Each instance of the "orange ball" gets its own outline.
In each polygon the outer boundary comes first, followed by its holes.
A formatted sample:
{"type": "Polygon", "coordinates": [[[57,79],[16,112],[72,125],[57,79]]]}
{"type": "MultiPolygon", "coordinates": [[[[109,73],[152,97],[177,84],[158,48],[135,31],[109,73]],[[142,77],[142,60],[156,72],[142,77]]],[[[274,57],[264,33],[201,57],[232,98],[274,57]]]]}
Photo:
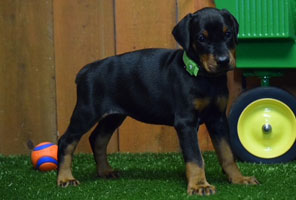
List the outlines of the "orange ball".
{"type": "Polygon", "coordinates": [[[31,154],[31,160],[33,165],[35,169],[37,169],[41,171],[48,171],[57,169],[58,163],[58,155],[57,157],[58,150],[58,146],[55,144],[48,142],[45,142],[38,144],[33,150],[31,154]]]}

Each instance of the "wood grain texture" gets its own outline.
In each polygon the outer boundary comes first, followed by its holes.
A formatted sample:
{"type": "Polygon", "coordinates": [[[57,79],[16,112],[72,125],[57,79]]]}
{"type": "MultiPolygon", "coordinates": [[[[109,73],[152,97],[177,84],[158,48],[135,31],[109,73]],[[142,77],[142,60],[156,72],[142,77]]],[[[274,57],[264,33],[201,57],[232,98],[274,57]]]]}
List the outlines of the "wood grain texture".
{"type": "MultiPolygon", "coordinates": [[[[85,64],[108,56],[138,49],[154,47],[167,48],[179,48],[173,37],[171,32],[176,23],[189,12],[193,13],[200,8],[213,5],[212,0],[92,0],[33,0],[29,1],[15,0],[2,0],[0,4],[0,24],[2,28],[0,40],[0,76],[0,154],[22,154],[31,152],[28,147],[43,141],[57,142],[57,128],[60,135],[64,133],[68,125],[76,100],[76,87],[74,81],[77,73],[85,64]]],[[[120,129],[120,137],[117,132],[112,139],[107,152],[172,152],[180,150],[177,137],[175,131],[172,127],[148,125],[128,118],[120,129]]],[[[230,104],[241,92],[241,75],[239,71],[229,72],[230,104]]],[[[199,139],[202,151],[213,150],[213,148],[205,126],[201,126],[199,132],[199,139]]],[[[283,86],[295,94],[295,85],[293,81],[294,73],[288,73],[288,78],[282,84],[282,79],[273,81],[276,85],[283,86]]],[[[87,134],[82,140],[78,148],[78,152],[90,152],[87,134]]],[[[248,87],[258,86],[257,81],[247,81],[248,87]]]]}
{"type": "MultiPolygon", "coordinates": [[[[54,1],[55,40],[57,87],[57,103],[58,129],[60,134],[64,133],[66,130],[76,102],[76,86],[74,82],[76,75],[81,68],[85,65],[96,60],[98,60],[108,56],[114,55],[114,24],[113,1],[91,0],[87,0],[83,1],[79,0],[64,0],[62,1],[54,1]]],[[[86,135],[82,139],[78,146],[78,152],[90,152],[90,146],[86,135]]],[[[115,134],[109,146],[109,152],[118,151],[117,135],[115,134]]]]}
{"type": "Polygon", "coordinates": [[[206,7],[216,7],[214,0],[198,0],[193,4],[195,4],[195,8],[200,9],[206,7]]]}
{"type": "Polygon", "coordinates": [[[176,23],[176,2],[173,0],[140,0],[142,1],[134,0],[116,0],[116,40],[117,54],[129,51],[146,48],[175,48],[175,41],[171,34],[171,32],[176,23]]]}
{"type": "Polygon", "coordinates": [[[0,24],[1,28],[0,47],[0,60],[1,64],[0,69],[0,92],[1,96],[0,101],[0,154],[26,154],[30,152],[30,147],[44,141],[56,142],[57,137],[56,132],[56,107],[54,57],[53,26],[53,9],[51,0],[34,0],[28,1],[16,0],[10,1],[6,0],[0,2],[0,24]]]}
{"type": "MultiPolygon", "coordinates": [[[[155,47],[166,48],[175,48],[176,44],[171,33],[172,30],[176,23],[176,2],[171,0],[143,0],[139,1],[133,0],[116,0],[116,44],[117,54],[138,49],[155,47]]],[[[175,130],[171,127],[150,125],[139,122],[129,118],[127,118],[119,130],[119,147],[121,152],[164,152],[179,151],[179,146],[175,130]]]]}

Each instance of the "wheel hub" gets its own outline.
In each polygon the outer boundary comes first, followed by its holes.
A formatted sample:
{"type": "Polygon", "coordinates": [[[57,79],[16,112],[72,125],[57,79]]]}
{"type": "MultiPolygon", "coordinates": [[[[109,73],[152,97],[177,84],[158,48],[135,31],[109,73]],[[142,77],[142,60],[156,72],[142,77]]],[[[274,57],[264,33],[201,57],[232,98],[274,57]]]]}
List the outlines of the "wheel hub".
{"type": "Polygon", "coordinates": [[[267,123],[262,126],[262,130],[264,134],[270,134],[272,131],[272,126],[269,124],[267,123]]]}

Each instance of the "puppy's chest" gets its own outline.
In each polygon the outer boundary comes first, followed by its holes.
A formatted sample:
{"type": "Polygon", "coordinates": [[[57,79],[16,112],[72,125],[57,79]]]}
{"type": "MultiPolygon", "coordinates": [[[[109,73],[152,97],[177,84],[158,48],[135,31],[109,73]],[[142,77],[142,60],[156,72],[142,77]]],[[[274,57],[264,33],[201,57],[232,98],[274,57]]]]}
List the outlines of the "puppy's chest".
{"type": "Polygon", "coordinates": [[[197,97],[193,98],[192,103],[193,106],[195,110],[201,112],[205,111],[209,109],[217,109],[221,112],[224,112],[227,106],[228,101],[228,97],[225,95],[218,95],[220,96],[210,97],[197,97]]]}
{"type": "Polygon", "coordinates": [[[193,106],[196,111],[202,112],[211,109],[219,110],[220,112],[224,112],[227,106],[228,100],[228,95],[227,80],[225,80],[221,78],[221,80],[208,82],[206,81],[198,82],[195,86],[197,87],[192,88],[191,93],[191,101],[193,106]]]}

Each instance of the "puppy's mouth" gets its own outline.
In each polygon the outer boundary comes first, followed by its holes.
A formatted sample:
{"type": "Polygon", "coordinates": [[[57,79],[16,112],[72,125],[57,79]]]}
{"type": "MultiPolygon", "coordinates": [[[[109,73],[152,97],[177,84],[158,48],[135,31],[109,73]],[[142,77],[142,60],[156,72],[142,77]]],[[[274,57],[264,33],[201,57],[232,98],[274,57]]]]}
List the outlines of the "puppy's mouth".
{"type": "Polygon", "coordinates": [[[212,54],[205,54],[200,57],[202,59],[200,59],[204,69],[208,72],[208,73],[213,74],[223,73],[234,69],[236,65],[235,52],[236,51],[229,51],[228,55],[219,57],[212,54]]]}

